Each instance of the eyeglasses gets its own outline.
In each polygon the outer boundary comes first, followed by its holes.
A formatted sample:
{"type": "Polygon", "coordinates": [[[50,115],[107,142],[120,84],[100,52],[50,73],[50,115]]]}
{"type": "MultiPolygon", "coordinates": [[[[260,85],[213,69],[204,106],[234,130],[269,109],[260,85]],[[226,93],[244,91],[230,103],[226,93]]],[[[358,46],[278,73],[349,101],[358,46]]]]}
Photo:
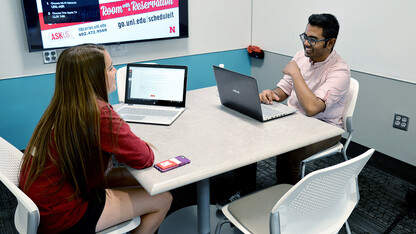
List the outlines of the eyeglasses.
{"type": "Polygon", "coordinates": [[[318,39],[320,40],[313,38],[309,37],[304,33],[303,33],[298,36],[300,36],[300,40],[301,40],[303,44],[307,39],[309,43],[312,46],[316,45],[317,42],[324,41],[326,42],[330,40],[331,39],[318,39]]]}

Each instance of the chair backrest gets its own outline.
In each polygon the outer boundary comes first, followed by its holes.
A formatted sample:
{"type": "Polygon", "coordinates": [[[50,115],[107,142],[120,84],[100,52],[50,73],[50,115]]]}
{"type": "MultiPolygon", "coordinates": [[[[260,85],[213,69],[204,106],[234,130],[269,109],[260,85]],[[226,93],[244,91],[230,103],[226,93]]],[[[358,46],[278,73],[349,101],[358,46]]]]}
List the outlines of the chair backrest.
{"type": "Polygon", "coordinates": [[[1,157],[0,166],[0,172],[2,172],[4,176],[10,180],[15,186],[19,185],[18,177],[19,178],[21,160],[23,155],[24,154],[0,136],[0,153],[1,157]]]}
{"type": "Polygon", "coordinates": [[[125,89],[126,75],[126,71],[127,67],[125,66],[117,70],[116,77],[117,90],[119,101],[124,103],[125,97],[125,89]]]}
{"type": "Polygon", "coordinates": [[[310,173],[290,189],[276,204],[273,208],[270,217],[270,228],[273,233],[337,233],[352,212],[357,203],[359,198],[357,182],[356,178],[374,152],[374,149],[371,149],[361,155],[339,164],[310,173]]]}
{"type": "Polygon", "coordinates": [[[39,211],[37,207],[33,201],[24,193],[18,188],[18,182],[20,170],[21,160],[24,153],[21,152],[7,141],[0,137],[0,180],[6,187],[16,198],[18,203],[15,213],[15,218],[14,218],[16,229],[21,233],[36,233],[40,220],[40,216],[39,211]]]}
{"type": "Polygon", "coordinates": [[[347,96],[347,98],[345,106],[343,113],[343,125],[344,129],[348,131],[349,129],[349,127],[347,121],[350,118],[352,118],[355,108],[358,95],[359,91],[359,84],[357,80],[353,78],[351,78],[350,83],[350,87],[347,96]]]}

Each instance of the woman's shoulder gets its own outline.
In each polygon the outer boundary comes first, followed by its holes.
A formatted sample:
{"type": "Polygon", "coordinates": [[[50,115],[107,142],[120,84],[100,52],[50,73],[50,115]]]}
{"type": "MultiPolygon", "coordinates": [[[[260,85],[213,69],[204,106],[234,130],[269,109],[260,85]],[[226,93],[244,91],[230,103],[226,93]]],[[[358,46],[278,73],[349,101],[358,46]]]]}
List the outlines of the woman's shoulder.
{"type": "Polygon", "coordinates": [[[96,102],[99,110],[99,111],[101,114],[102,115],[106,113],[112,112],[111,113],[115,112],[112,106],[112,105],[105,101],[99,99],[98,98],[96,102]]]}
{"type": "Polygon", "coordinates": [[[123,122],[121,118],[113,108],[111,104],[110,104],[105,101],[97,99],[97,104],[99,111],[101,120],[105,119],[110,120],[110,121],[120,123],[118,122],[123,122]]]}
{"type": "Polygon", "coordinates": [[[103,100],[99,99],[97,99],[96,102],[99,108],[99,109],[106,108],[111,108],[112,110],[112,106],[107,102],[103,100]]]}
{"type": "Polygon", "coordinates": [[[110,104],[105,101],[99,99],[98,98],[96,102],[98,107],[98,108],[101,118],[105,118],[110,117],[111,119],[116,118],[114,119],[118,119],[119,117],[110,104]]]}

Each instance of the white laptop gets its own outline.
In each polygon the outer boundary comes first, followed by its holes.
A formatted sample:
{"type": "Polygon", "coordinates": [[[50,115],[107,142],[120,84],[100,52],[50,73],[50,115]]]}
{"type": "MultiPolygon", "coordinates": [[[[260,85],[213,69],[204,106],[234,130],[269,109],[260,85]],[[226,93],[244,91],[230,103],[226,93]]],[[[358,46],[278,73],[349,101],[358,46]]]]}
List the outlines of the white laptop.
{"type": "Polygon", "coordinates": [[[171,125],[180,115],[185,110],[187,75],[187,67],[178,65],[141,64],[127,64],[126,74],[125,91],[124,104],[117,107],[116,111],[126,122],[147,123],[154,124],[171,125]]]}
{"type": "Polygon", "coordinates": [[[256,79],[252,77],[232,71],[219,67],[213,66],[216,82],[221,103],[225,106],[258,120],[262,122],[281,117],[289,115],[296,112],[296,109],[277,102],[275,102],[271,105],[263,104],[260,101],[256,79]]]}

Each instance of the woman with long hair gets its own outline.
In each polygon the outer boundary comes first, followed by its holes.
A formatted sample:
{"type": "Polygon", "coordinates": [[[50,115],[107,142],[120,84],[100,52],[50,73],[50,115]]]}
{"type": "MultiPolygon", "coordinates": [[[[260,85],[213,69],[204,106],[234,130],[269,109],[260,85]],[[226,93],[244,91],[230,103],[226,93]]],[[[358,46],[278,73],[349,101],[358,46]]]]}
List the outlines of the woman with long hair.
{"type": "Polygon", "coordinates": [[[132,233],[154,233],[162,222],[171,205],[172,197],[169,192],[151,196],[145,191],[124,167],[112,167],[112,154],[120,162],[138,169],[152,166],[154,157],[151,146],[132,133],[127,123],[122,120],[108,103],[108,94],[115,90],[115,78],[116,70],[113,66],[111,58],[104,47],[90,44],[72,47],[63,51],[59,57],[56,70],[55,92],[49,105],[37,125],[25,151],[20,176],[20,187],[38,206],[41,215],[38,233],[93,233],[141,215],[141,224],[132,233]]]}

